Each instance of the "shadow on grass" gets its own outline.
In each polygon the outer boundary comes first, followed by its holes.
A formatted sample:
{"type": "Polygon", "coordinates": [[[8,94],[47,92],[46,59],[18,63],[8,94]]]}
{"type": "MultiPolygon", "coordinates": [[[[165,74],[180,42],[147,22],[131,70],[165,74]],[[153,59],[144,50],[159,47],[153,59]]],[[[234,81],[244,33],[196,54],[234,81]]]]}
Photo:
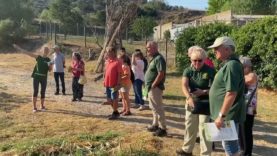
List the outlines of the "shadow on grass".
{"type": "Polygon", "coordinates": [[[170,95],[166,94],[162,96],[164,97],[163,98],[167,100],[175,100],[179,101],[183,100],[184,102],[185,98],[184,96],[170,95]]]}
{"type": "MultiPolygon", "coordinates": [[[[268,143],[277,145],[277,122],[267,122],[261,121],[257,119],[255,119],[253,130],[254,132],[254,137],[253,135],[254,140],[262,140],[268,143]]],[[[275,149],[275,152],[277,152],[277,149],[275,149]]]]}
{"type": "Polygon", "coordinates": [[[277,150],[275,146],[275,148],[273,147],[258,146],[254,145],[252,154],[254,155],[252,156],[272,156],[276,155],[277,150]]]}
{"type": "Polygon", "coordinates": [[[181,77],[183,73],[181,72],[170,72],[166,74],[166,76],[179,77],[181,77]]]}
{"type": "Polygon", "coordinates": [[[20,97],[20,96],[14,94],[4,93],[6,92],[1,92],[0,95],[0,111],[9,112],[13,109],[19,107],[21,104],[30,102],[32,100],[29,97],[23,96],[20,97]]]}

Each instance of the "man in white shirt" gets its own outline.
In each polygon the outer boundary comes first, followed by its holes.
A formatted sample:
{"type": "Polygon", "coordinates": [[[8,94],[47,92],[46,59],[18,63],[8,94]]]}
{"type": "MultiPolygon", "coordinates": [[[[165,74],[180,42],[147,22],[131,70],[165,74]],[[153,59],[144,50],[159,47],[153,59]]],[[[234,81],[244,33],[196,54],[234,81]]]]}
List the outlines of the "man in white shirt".
{"type": "Polygon", "coordinates": [[[52,61],[53,65],[53,69],[54,75],[56,86],[56,90],[55,95],[59,95],[59,79],[61,80],[62,88],[62,92],[64,96],[65,94],[65,88],[64,75],[65,59],[64,55],[61,51],[59,47],[60,46],[55,45],[53,48],[55,53],[53,55],[53,59],[52,61]]]}

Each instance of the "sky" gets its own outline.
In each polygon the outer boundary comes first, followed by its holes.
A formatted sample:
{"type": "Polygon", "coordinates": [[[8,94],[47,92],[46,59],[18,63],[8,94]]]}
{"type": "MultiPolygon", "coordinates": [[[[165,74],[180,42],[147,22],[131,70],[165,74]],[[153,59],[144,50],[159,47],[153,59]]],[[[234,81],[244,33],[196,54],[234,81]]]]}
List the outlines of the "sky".
{"type": "Polygon", "coordinates": [[[202,10],[206,10],[206,9],[208,6],[208,0],[166,0],[167,4],[171,5],[172,6],[182,6],[186,8],[195,9],[202,10]]]}

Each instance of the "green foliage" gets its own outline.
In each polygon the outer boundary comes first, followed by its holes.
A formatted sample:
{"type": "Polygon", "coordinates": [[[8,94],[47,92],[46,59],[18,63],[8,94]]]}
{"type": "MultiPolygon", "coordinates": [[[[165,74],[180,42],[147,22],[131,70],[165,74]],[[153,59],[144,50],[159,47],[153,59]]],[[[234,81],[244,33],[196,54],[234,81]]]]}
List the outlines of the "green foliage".
{"type": "Polygon", "coordinates": [[[33,14],[31,9],[27,4],[28,0],[8,0],[10,1],[4,0],[0,0],[0,44],[9,44],[12,42],[20,40],[27,34],[33,32],[31,31],[35,29],[31,26],[31,24],[33,18],[33,14]]]}
{"type": "Polygon", "coordinates": [[[210,45],[212,45],[214,41],[217,37],[223,36],[230,35],[234,27],[230,25],[228,25],[221,23],[216,23],[214,24],[209,24],[198,27],[191,27],[184,30],[183,32],[176,41],[176,64],[179,71],[185,70],[183,69],[187,67],[188,67],[190,63],[189,59],[187,56],[187,51],[191,46],[198,45],[204,48],[204,49],[210,45]]]}
{"type": "Polygon", "coordinates": [[[240,55],[249,56],[252,60],[254,66],[254,70],[256,71],[259,76],[262,86],[264,87],[276,89],[277,87],[277,29],[277,17],[273,18],[267,18],[255,21],[256,22],[249,23],[240,28],[239,30],[233,33],[233,38],[236,43],[237,51],[240,55]]]}
{"type": "Polygon", "coordinates": [[[248,14],[265,15],[276,14],[277,12],[277,1],[275,0],[209,0],[208,3],[208,14],[212,14],[227,10],[232,9],[233,12],[237,14],[248,14]]]}
{"type": "Polygon", "coordinates": [[[228,5],[230,0],[209,0],[208,3],[208,14],[213,14],[218,13],[222,11],[224,10],[221,8],[228,9],[229,7],[228,5]]]}
{"type": "MultiPolygon", "coordinates": [[[[272,17],[259,20],[249,23],[239,28],[234,27],[230,25],[221,24],[219,23],[206,25],[195,28],[191,28],[185,29],[176,42],[176,63],[179,71],[181,71],[190,64],[189,58],[187,56],[187,51],[189,47],[194,45],[198,45],[205,48],[212,44],[217,37],[224,36],[232,36],[236,44],[236,52],[238,55],[249,56],[252,60],[254,69],[257,73],[261,82],[261,86],[272,89],[276,89],[277,87],[277,25],[277,17],[272,17]]],[[[215,63],[217,62],[213,57],[215,63]]]]}
{"type": "Polygon", "coordinates": [[[78,10],[72,8],[74,8],[74,7],[71,2],[73,1],[69,0],[54,0],[52,4],[51,2],[50,9],[50,11],[51,17],[55,20],[59,21],[61,23],[62,29],[65,34],[72,33],[75,31],[75,27],[78,22],[79,24],[83,23],[83,20],[78,10]]]}
{"type": "Polygon", "coordinates": [[[38,154],[51,155],[87,155],[92,153],[95,155],[109,155],[108,150],[119,144],[117,143],[113,143],[112,140],[118,137],[121,134],[111,131],[104,132],[106,133],[96,135],[88,134],[79,134],[79,135],[67,138],[61,138],[57,137],[49,138],[37,139],[33,139],[23,140],[18,143],[8,143],[0,144],[0,152],[8,151],[10,150],[14,150],[17,152],[24,153],[27,155],[40,155],[38,154]],[[92,145],[85,146],[85,144],[80,142],[90,143],[92,145]],[[47,150],[50,149],[52,150],[47,150]]]}
{"type": "Polygon", "coordinates": [[[150,36],[154,33],[153,29],[156,24],[154,20],[152,18],[146,17],[139,17],[141,18],[136,18],[132,25],[132,32],[139,36],[141,36],[142,40],[143,38],[148,39],[146,38],[150,36]]]}
{"type": "Polygon", "coordinates": [[[231,5],[234,12],[234,13],[241,14],[252,14],[261,15],[276,14],[277,9],[276,4],[276,0],[240,0],[232,0],[231,5]]]}
{"type": "Polygon", "coordinates": [[[46,21],[50,21],[51,19],[51,15],[49,10],[48,9],[44,9],[41,13],[39,17],[41,19],[46,21]]]}
{"type": "Polygon", "coordinates": [[[4,20],[1,20],[0,23],[0,43],[5,44],[9,43],[10,42],[12,38],[11,33],[13,31],[14,23],[12,20],[8,19],[4,20]]]}

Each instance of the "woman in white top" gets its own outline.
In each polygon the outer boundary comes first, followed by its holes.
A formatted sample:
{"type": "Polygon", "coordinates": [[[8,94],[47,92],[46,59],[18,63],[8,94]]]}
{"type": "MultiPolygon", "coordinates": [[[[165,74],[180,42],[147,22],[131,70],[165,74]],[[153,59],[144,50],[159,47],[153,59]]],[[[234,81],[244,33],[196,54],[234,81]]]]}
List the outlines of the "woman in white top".
{"type": "Polygon", "coordinates": [[[135,77],[135,80],[133,84],[135,95],[135,103],[138,108],[139,106],[139,110],[143,110],[145,109],[144,102],[142,94],[142,86],[144,82],[144,66],[143,55],[141,51],[137,49],[135,53],[133,53],[132,58],[131,67],[135,77]]]}

